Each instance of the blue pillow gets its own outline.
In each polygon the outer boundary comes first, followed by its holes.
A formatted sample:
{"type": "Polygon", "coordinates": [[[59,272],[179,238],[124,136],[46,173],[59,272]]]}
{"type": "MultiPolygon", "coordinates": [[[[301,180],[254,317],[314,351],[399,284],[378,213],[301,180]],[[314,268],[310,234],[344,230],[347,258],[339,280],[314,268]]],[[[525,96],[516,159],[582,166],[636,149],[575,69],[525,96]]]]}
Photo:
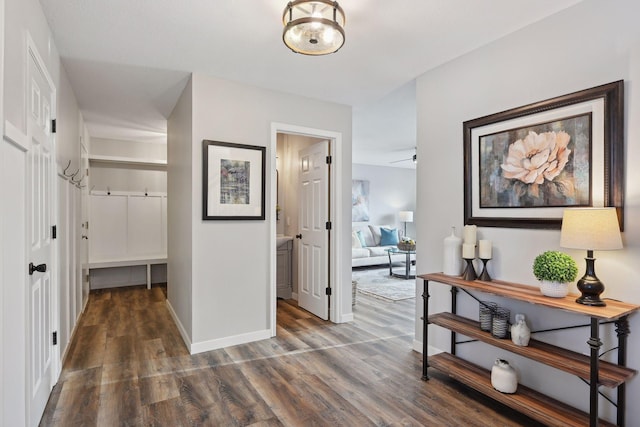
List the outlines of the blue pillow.
{"type": "Polygon", "coordinates": [[[367,247],[365,240],[365,238],[361,230],[360,230],[356,232],[356,236],[357,236],[360,242],[362,247],[367,247]]]}
{"type": "Polygon", "coordinates": [[[381,235],[380,246],[386,246],[397,245],[399,241],[398,238],[398,234],[397,229],[393,229],[381,228],[381,235]]]}

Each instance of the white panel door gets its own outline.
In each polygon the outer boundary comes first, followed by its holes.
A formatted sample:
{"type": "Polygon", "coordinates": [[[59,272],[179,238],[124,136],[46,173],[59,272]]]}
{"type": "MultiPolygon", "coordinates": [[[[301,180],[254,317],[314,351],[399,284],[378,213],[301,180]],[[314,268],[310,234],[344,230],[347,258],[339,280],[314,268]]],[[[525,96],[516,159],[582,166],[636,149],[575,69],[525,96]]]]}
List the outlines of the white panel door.
{"type": "Polygon", "coordinates": [[[329,153],[329,141],[323,141],[300,151],[299,156],[300,179],[299,188],[299,234],[298,269],[299,273],[298,290],[299,305],[306,310],[327,321],[329,312],[329,298],[326,294],[326,290],[329,286],[328,278],[329,266],[328,262],[329,238],[329,232],[326,228],[326,224],[329,218],[328,200],[329,176],[329,170],[326,160],[329,153]]]}
{"type": "Polygon", "coordinates": [[[27,137],[30,145],[27,170],[28,180],[28,205],[27,212],[29,277],[28,314],[28,348],[29,362],[28,369],[29,425],[38,425],[53,385],[53,374],[54,350],[52,340],[53,326],[53,315],[56,311],[54,290],[52,283],[55,270],[53,263],[53,248],[51,233],[55,184],[55,148],[51,131],[51,112],[55,105],[54,89],[41,66],[30,51],[27,70],[28,106],[27,117],[27,137]]]}

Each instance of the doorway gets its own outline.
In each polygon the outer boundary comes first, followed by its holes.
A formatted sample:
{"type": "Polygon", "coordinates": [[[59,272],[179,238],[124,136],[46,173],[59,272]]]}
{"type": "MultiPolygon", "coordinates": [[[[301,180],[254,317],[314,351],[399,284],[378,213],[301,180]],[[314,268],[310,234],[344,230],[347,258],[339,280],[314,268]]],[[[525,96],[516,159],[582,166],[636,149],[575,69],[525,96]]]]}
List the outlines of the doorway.
{"type": "MultiPolygon", "coordinates": [[[[342,137],[340,133],[285,124],[273,123],[272,127],[271,150],[271,201],[270,208],[273,213],[271,224],[271,309],[271,317],[270,321],[272,336],[276,335],[277,266],[277,235],[299,235],[299,190],[290,188],[293,186],[290,175],[295,175],[292,170],[298,162],[298,153],[300,149],[321,141],[327,141],[331,148],[331,153],[341,153],[342,137]],[[278,140],[281,144],[279,150],[278,140]]],[[[327,286],[331,287],[330,303],[325,318],[338,323],[345,320],[340,309],[341,296],[340,261],[340,250],[337,239],[332,236],[340,235],[341,222],[335,220],[341,211],[340,197],[341,175],[340,171],[341,163],[340,156],[332,155],[326,204],[331,228],[328,233],[331,237],[328,241],[327,262],[327,286]]],[[[292,260],[292,287],[294,299],[299,298],[298,267],[299,263],[298,254],[294,249],[292,260]]]]}

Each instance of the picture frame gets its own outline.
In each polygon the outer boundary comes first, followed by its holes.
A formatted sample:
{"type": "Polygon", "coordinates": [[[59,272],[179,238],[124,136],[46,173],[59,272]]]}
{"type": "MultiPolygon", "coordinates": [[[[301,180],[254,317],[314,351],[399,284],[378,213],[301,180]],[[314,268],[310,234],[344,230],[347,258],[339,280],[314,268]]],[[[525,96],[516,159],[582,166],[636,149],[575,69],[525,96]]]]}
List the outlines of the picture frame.
{"type": "Polygon", "coordinates": [[[202,220],[265,220],[265,181],[266,147],[255,146],[210,140],[203,140],[203,205],[202,220]]]}
{"type": "Polygon", "coordinates": [[[620,80],[599,86],[463,122],[464,148],[464,223],[487,227],[546,229],[560,229],[563,210],[568,207],[616,207],[622,232],[624,223],[624,82],[620,80]]]}

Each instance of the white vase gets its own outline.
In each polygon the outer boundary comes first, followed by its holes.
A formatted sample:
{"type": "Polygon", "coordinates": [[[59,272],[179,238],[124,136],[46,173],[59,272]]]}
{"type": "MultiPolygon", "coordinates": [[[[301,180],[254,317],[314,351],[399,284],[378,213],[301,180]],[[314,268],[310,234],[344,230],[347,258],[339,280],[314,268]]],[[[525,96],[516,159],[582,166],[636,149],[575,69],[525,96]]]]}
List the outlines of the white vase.
{"type": "Polygon", "coordinates": [[[511,394],[516,392],[517,388],[517,375],[515,370],[509,365],[508,361],[501,359],[496,359],[491,371],[491,384],[499,392],[511,394]]]}
{"type": "Polygon", "coordinates": [[[462,264],[461,247],[462,242],[460,238],[455,235],[455,227],[452,227],[452,231],[451,235],[444,239],[443,246],[443,274],[454,276],[460,276],[462,269],[462,264]]]}
{"type": "Polygon", "coordinates": [[[526,323],[524,314],[515,314],[515,323],[511,327],[511,337],[513,343],[519,346],[527,346],[529,342],[530,338],[530,329],[526,323]]]}
{"type": "Polygon", "coordinates": [[[542,294],[546,296],[560,298],[567,296],[568,292],[568,283],[562,282],[540,280],[540,289],[542,294]]]}

